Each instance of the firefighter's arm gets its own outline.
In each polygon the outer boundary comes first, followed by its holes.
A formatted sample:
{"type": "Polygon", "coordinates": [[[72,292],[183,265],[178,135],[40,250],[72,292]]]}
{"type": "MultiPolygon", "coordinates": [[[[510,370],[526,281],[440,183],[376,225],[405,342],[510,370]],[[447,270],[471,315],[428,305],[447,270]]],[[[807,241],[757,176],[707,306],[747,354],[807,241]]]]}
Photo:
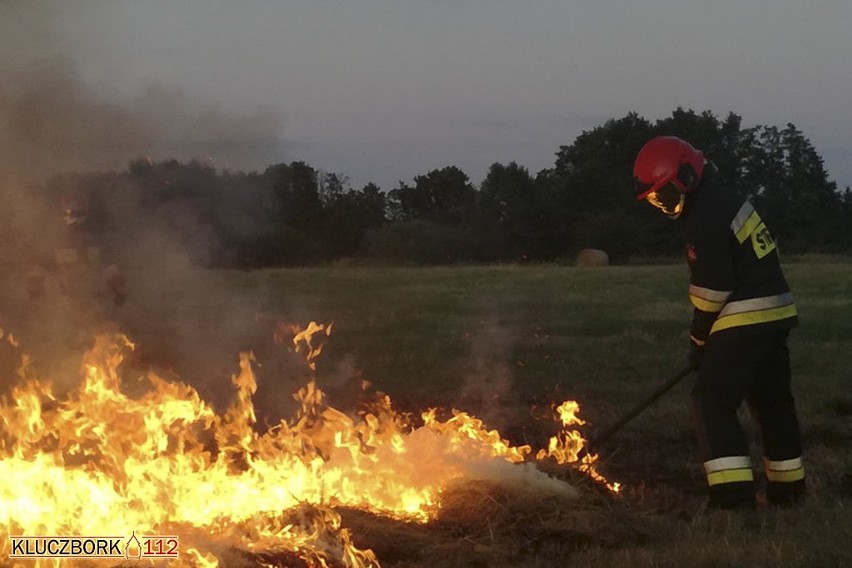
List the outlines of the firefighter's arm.
{"type": "Polygon", "coordinates": [[[733,292],[735,284],[734,265],[734,249],[729,232],[713,231],[705,231],[695,238],[695,260],[690,263],[691,276],[689,290],[689,296],[694,309],[692,324],[690,330],[690,339],[693,344],[699,347],[703,346],[709,335],[713,323],[733,292]]]}

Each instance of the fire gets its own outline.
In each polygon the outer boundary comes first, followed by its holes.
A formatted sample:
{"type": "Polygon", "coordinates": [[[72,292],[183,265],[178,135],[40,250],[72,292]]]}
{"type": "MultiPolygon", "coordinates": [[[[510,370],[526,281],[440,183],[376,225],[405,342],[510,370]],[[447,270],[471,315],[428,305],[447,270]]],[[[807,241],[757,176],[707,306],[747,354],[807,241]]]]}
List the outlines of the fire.
{"type": "Polygon", "coordinates": [[[620,483],[609,483],[606,478],[596,470],[595,464],[598,458],[596,454],[588,454],[582,455],[587,442],[578,431],[568,429],[576,425],[585,425],[584,421],[577,416],[579,405],[576,401],[564,401],[557,409],[564,430],[549,440],[548,449],[539,451],[536,456],[539,461],[551,457],[561,464],[580,462],[579,470],[586,473],[595,480],[603,484],[609,489],[617,494],[620,490],[620,483]]]}
{"type": "MultiPolygon", "coordinates": [[[[584,440],[571,426],[584,423],[575,417],[579,407],[570,400],[558,408],[565,429],[533,458],[530,446],[514,446],[474,417],[456,410],[443,422],[434,409],[423,413],[419,422],[394,410],[389,396],[381,395],[358,417],[352,417],[326,404],[324,394],[312,380],[294,395],[300,406],[295,415],[262,434],[258,433],[252,398],[256,388],[252,354],[241,354],[238,373],[232,376],[235,400],[223,414],[217,414],[191,386],[149,375],[150,390],[136,399],[121,392],[120,364],[133,345],[124,335],[100,336],[84,359],[82,382],[77,390],[60,401],[47,383],[27,377],[0,406],[0,522],[0,555],[9,556],[11,535],[42,535],[177,534],[181,535],[180,566],[218,566],[221,553],[230,549],[294,555],[310,565],[378,566],[374,553],[357,548],[332,507],[354,507],[389,517],[427,522],[438,513],[440,492],[454,480],[485,476],[554,482],[535,468],[534,459],[554,458],[561,463],[576,462],[584,440]]],[[[305,329],[293,329],[293,345],[304,352],[311,369],[322,348],[312,340],[314,334],[330,335],[331,327],[313,323],[305,329]]],[[[579,467],[603,483],[608,484],[594,469],[595,456],[586,456],[579,467]]]]}
{"type": "Polygon", "coordinates": [[[292,335],[292,343],[296,351],[300,353],[307,353],[305,355],[309,368],[314,371],[316,370],[316,360],[322,353],[323,343],[315,343],[315,336],[319,335],[327,337],[331,335],[333,324],[321,324],[311,321],[305,329],[301,329],[298,325],[289,325],[279,322],[274,336],[276,343],[282,344],[286,342],[286,336],[288,332],[292,335]]]}

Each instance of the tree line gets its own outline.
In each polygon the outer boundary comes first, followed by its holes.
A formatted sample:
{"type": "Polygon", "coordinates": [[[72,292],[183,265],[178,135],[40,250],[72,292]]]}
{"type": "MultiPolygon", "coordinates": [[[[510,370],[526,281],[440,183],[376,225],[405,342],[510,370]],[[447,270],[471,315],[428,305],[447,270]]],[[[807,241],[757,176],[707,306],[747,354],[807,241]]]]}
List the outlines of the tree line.
{"type": "Polygon", "coordinates": [[[201,162],[135,160],[125,171],[56,177],[32,190],[52,198],[70,190],[84,192],[92,205],[91,224],[106,248],[121,242],[133,246],[133,228],[166,232],[202,266],[248,269],[321,263],[342,259],[365,259],[394,263],[437,264],[445,263],[546,261],[572,257],[580,248],[603,248],[613,260],[680,255],[681,238],[674,224],[635,199],[632,192],[632,166],[636,153],[648,139],[658,134],[677,135],[691,142],[717,165],[722,182],[744,197],[748,197],[763,214],[784,252],[843,252],[852,249],[852,193],[848,187],[841,192],[828,177],[823,160],[808,139],[793,125],[743,128],[741,118],[733,113],[721,118],[711,112],[677,109],[668,117],[651,123],[633,112],[581,133],[570,145],[559,147],[553,167],[533,174],[517,163],[494,163],[478,187],[456,165],[433,170],[387,191],[371,183],[354,189],[344,175],[320,171],[301,161],[271,165],[261,172],[218,171],[201,162]]]}

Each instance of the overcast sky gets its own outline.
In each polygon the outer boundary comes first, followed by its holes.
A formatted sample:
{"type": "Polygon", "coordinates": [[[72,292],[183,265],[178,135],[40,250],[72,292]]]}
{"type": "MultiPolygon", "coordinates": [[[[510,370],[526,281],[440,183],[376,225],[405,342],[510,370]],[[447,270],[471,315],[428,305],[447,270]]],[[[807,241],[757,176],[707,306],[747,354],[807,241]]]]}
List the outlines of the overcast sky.
{"type": "Polygon", "coordinates": [[[825,159],[829,175],[843,186],[852,184],[852,5],[849,0],[721,0],[703,2],[684,0],[157,0],[0,0],[0,32],[3,38],[2,72],[15,81],[45,68],[43,62],[57,57],[73,59],[73,75],[91,97],[135,107],[153,89],[179,99],[182,112],[214,117],[219,127],[198,135],[218,138],[209,144],[234,151],[208,152],[219,167],[256,168],[275,162],[303,160],[318,168],[346,174],[357,187],[372,180],[388,190],[434,168],[457,164],[478,184],[492,162],[516,161],[534,172],[552,166],[558,146],[571,143],[582,131],[634,110],[651,121],[669,115],[676,106],[743,116],[744,126],[796,124],[825,159]],[[227,135],[240,116],[250,125],[228,142],[227,135]]]}

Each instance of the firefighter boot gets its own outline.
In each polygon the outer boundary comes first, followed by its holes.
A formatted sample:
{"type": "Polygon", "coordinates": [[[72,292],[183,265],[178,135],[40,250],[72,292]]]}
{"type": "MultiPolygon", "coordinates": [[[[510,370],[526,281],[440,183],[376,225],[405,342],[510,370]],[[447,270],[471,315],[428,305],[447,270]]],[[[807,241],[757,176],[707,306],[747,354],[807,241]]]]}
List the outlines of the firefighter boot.
{"type": "Polygon", "coordinates": [[[767,501],[773,505],[784,508],[795,506],[803,500],[806,492],[804,479],[800,479],[795,481],[789,482],[767,481],[767,487],[766,491],[767,501]]]}
{"type": "Polygon", "coordinates": [[[753,510],[756,508],[755,493],[755,486],[753,481],[744,481],[740,482],[732,482],[709,486],[709,494],[708,509],[737,510],[753,510]]]}

